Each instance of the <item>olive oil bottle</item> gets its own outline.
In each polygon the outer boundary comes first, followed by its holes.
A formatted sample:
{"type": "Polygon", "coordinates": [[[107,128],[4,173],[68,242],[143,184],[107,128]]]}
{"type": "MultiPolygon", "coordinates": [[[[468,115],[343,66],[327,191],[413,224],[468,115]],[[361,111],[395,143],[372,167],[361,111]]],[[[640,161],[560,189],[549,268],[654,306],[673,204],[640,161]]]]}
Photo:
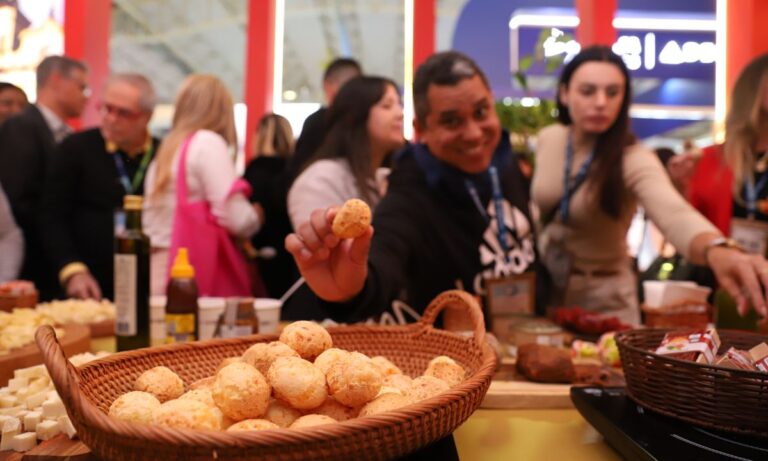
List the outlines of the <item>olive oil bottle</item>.
{"type": "Polygon", "coordinates": [[[125,229],[116,236],[114,260],[114,288],[117,316],[115,325],[118,351],[150,347],[150,315],[149,298],[150,276],[150,238],[142,232],[142,196],[126,195],[124,199],[125,229]]]}

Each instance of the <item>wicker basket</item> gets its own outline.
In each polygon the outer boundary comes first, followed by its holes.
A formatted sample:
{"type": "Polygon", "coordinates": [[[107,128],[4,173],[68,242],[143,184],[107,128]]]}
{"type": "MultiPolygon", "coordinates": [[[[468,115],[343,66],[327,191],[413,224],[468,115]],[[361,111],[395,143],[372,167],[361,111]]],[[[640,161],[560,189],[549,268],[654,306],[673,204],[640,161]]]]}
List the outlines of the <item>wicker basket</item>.
{"type": "Polygon", "coordinates": [[[82,441],[98,456],[104,459],[133,460],[160,459],[164,460],[233,459],[289,460],[300,459],[389,459],[403,456],[450,434],[478,408],[489,386],[496,364],[496,356],[484,338],[485,329],[481,310],[471,295],[460,291],[449,291],[440,295],[430,304],[420,322],[404,326],[374,326],[356,325],[329,329],[336,347],[388,357],[406,373],[414,376],[423,373],[430,359],[442,354],[452,357],[468,371],[468,378],[459,385],[439,395],[395,411],[335,424],[299,430],[280,430],[229,432],[177,429],[131,423],[111,418],[106,414],[111,403],[120,395],[131,390],[134,381],[144,371],[158,365],[170,366],[187,383],[212,375],[223,358],[241,355],[252,343],[276,340],[276,335],[258,335],[245,338],[213,340],[195,343],[163,346],[117,354],[88,364],[78,370],[66,360],[50,327],[40,327],[35,338],[43,354],[46,366],[82,441]],[[432,326],[439,312],[447,306],[463,307],[471,315],[475,336],[469,337],[436,329],[432,326]]]}
{"type": "MultiPolygon", "coordinates": [[[[740,370],[682,360],[659,355],[652,352],[660,343],[668,329],[647,329],[626,331],[617,334],[616,339],[620,352],[629,396],[640,405],[656,412],[700,426],[768,438],[768,374],[755,371],[740,370]]],[[[719,350],[726,350],[730,347],[748,349],[768,339],[758,334],[725,330],[718,330],[722,343],[719,350]]]]}

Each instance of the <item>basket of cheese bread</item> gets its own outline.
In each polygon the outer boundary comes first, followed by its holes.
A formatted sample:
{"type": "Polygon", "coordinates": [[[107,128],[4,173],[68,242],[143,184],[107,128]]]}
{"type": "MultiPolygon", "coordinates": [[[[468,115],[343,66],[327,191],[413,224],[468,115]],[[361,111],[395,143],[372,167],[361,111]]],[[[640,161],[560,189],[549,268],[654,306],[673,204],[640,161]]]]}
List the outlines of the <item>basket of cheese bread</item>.
{"type": "Polygon", "coordinates": [[[428,307],[419,322],[403,326],[354,325],[325,328],[313,322],[296,322],[285,327],[280,335],[262,335],[156,347],[120,353],[75,369],[63,356],[51,327],[40,327],[36,338],[52,378],[81,440],[100,458],[126,460],[171,459],[389,459],[401,457],[450,434],[478,408],[487,390],[496,365],[496,355],[486,341],[481,308],[470,294],[454,290],[439,295],[428,307]],[[464,309],[473,321],[472,337],[433,328],[438,314],[447,306],[464,309]]]}
{"type": "Polygon", "coordinates": [[[638,329],[617,333],[616,338],[626,379],[628,395],[641,406],[662,414],[704,427],[768,438],[768,338],[758,334],[740,331],[705,329],[680,330],[658,329],[638,329]]]}

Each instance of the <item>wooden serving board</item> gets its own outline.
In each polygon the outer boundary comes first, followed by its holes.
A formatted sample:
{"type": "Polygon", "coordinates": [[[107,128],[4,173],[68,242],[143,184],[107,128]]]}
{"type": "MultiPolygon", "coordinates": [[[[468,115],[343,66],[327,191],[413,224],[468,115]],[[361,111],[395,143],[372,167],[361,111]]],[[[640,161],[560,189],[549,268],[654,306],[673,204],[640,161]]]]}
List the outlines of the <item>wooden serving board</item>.
{"type": "MultiPolygon", "coordinates": [[[[0,355],[0,388],[7,385],[8,380],[12,378],[15,370],[28,367],[42,363],[42,357],[35,342],[14,350],[9,355],[0,355]]],[[[67,357],[90,350],[90,330],[88,326],[73,324],[62,326],[65,332],[64,337],[58,338],[67,357]]]]}
{"type": "Polygon", "coordinates": [[[101,338],[115,336],[115,319],[110,319],[99,322],[88,324],[90,331],[91,338],[101,338]]]}
{"type": "Polygon", "coordinates": [[[0,452],[0,461],[97,461],[97,457],[93,455],[88,447],[77,439],[73,440],[68,439],[63,433],[47,441],[42,441],[33,449],[26,452],[18,453],[11,451],[6,451],[0,452]]]}
{"type": "MultiPolygon", "coordinates": [[[[532,382],[519,375],[515,367],[515,359],[503,359],[500,370],[496,373],[480,408],[497,409],[563,409],[574,408],[570,395],[570,389],[575,384],[556,384],[532,382]]],[[[617,372],[611,372],[611,379],[608,384],[615,385],[623,385],[623,377],[618,376],[617,372]]],[[[577,369],[585,365],[574,364],[577,369]]]]}
{"type": "Polygon", "coordinates": [[[572,384],[548,384],[525,381],[509,381],[493,380],[480,408],[515,409],[555,409],[574,408],[569,395],[572,384]]]}

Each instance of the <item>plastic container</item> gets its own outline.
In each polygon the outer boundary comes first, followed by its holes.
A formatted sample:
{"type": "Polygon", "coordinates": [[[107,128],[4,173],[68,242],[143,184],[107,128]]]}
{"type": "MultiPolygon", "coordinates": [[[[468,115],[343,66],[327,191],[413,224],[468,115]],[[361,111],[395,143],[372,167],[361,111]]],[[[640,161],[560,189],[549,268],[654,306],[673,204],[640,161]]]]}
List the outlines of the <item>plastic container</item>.
{"type": "Polygon", "coordinates": [[[279,299],[267,298],[256,298],[253,303],[259,323],[259,332],[265,334],[278,333],[280,318],[282,304],[279,299]]]}

